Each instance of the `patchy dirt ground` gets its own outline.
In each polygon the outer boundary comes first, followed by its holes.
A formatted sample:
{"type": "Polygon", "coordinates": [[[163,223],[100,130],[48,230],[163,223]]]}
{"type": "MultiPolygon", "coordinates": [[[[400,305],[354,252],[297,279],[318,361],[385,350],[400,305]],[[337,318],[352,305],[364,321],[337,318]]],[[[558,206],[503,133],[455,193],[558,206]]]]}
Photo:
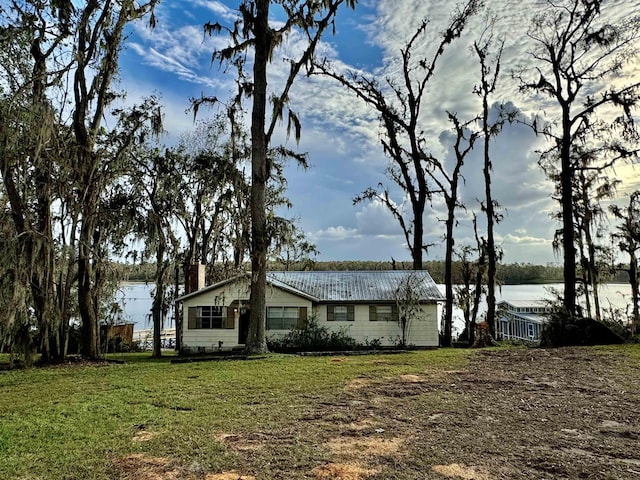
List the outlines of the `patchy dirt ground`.
{"type": "MultiPolygon", "coordinates": [[[[465,370],[409,375],[393,378],[358,378],[350,383],[330,401],[310,402],[300,421],[286,425],[276,431],[226,435],[222,431],[218,438],[238,460],[233,472],[196,478],[255,479],[277,478],[344,479],[461,479],[465,480],[516,479],[640,479],[640,366],[638,361],[615,353],[603,354],[588,348],[565,348],[556,350],[526,349],[479,351],[465,370]]],[[[179,478],[164,460],[129,457],[121,466],[128,473],[122,477],[137,480],[179,478]],[[143,466],[147,474],[136,475],[135,465],[143,466]]]]}

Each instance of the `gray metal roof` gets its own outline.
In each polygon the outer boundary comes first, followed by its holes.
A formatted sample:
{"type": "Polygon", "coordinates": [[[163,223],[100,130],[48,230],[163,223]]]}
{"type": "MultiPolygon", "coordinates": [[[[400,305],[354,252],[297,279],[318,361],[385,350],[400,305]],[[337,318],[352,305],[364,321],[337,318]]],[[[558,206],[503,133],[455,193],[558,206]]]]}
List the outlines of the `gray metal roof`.
{"type": "Polygon", "coordinates": [[[395,293],[402,282],[411,277],[416,279],[414,288],[419,299],[424,302],[431,301],[443,301],[444,297],[428,272],[424,270],[416,271],[404,271],[394,270],[392,271],[273,271],[267,273],[267,281],[277,286],[316,298],[320,302],[387,302],[395,300],[395,293]]]}
{"type": "Polygon", "coordinates": [[[500,318],[500,321],[507,322],[511,319],[517,319],[522,320],[533,323],[542,324],[546,323],[547,318],[544,314],[526,313],[518,313],[509,311],[507,314],[503,314],[500,318]]]}
{"type": "Polygon", "coordinates": [[[534,308],[549,307],[549,301],[542,299],[538,299],[534,300],[505,300],[498,303],[501,304],[505,304],[515,308],[534,308]]]}

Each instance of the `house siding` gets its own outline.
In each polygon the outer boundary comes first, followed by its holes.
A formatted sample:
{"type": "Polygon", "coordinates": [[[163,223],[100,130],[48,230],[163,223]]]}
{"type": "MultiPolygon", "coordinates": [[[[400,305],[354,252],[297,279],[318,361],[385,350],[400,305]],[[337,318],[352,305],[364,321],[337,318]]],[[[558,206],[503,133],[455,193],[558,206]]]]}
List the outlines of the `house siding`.
{"type": "MultiPolygon", "coordinates": [[[[402,333],[401,329],[397,322],[391,321],[369,321],[369,304],[358,305],[354,309],[354,321],[327,321],[327,305],[320,305],[314,310],[319,325],[333,330],[344,329],[346,333],[360,343],[365,343],[377,340],[384,346],[391,346],[399,344],[402,333]]],[[[408,344],[418,346],[431,346],[436,347],[439,343],[437,323],[437,304],[426,304],[421,306],[421,316],[413,320],[409,330],[408,344]]],[[[337,302],[336,305],[342,305],[346,304],[337,302]]]]}
{"type": "MultiPolygon", "coordinates": [[[[375,283],[376,278],[382,273],[382,280],[399,272],[368,272],[360,276],[352,272],[345,278],[353,280],[353,285],[366,284],[369,288],[359,287],[354,292],[339,299],[320,290],[316,291],[304,284],[286,283],[287,280],[297,280],[295,274],[291,279],[281,274],[266,286],[266,307],[291,307],[306,308],[307,319],[315,319],[319,326],[335,331],[341,330],[361,344],[376,343],[385,346],[399,345],[402,334],[401,328],[396,321],[370,320],[370,311],[374,311],[372,305],[394,305],[390,297],[391,284],[384,287],[375,283]],[[348,306],[347,313],[349,321],[328,320],[328,307],[334,305],[348,306]]],[[[184,352],[213,351],[220,348],[227,349],[240,346],[239,339],[241,306],[248,306],[250,293],[249,277],[239,277],[187,295],[178,300],[183,304],[183,328],[182,343],[184,352]],[[223,329],[202,329],[188,328],[196,323],[189,321],[189,308],[200,306],[218,306],[227,307],[227,320],[223,329]]],[[[407,344],[420,347],[437,347],[439,343],[438,328],[437,301],[441,299],[441,294],[432,299],[428,290],[420,314],[414,319],[409,329],[407,344]]],[[[326,272],[319,272],[324,275],[311,274],[311,279],[315,279],[314,288],[323,283],[326,272]]],[[[267,338],[285,335],[289,330],[271,330],[266,331],[267,338]]],[[[434,282],[429,277],[424,281],[429,285],[434,282]]],[[[305,278],[302,274],[298,274],[301,280],[305,278]]]]}
{"type": "Polygon", "coordinates": [[[500,313],[497,325],[497,338],[500,340],[516,340],[532,342],[539,342],[540,340],[543,327],[546,322],[546,316],[550,311],[550,307],[543,301],[503,301],[498,304],[498,309],[500,313]]]}
{"type": "MultiPolygon", "coordinates": [[[[230,307],[234,301],[249,304],[249,282],[243,280],[230,283],[216,289],[207,291],[199,295],[188,298],[183,301],[183,323],[185,327],[183,333],[183,347],[186,352],[202,350],[207,351],[218,350],[220,340],[223,348],[230,348],[240,346],[239,339],[239,311],[233,312],[233,328],[221,329],[190,329],[188,319],[189,307],[207,306],[209,305],[230,307]]],[[[298,307],[307,307],[308,312],[312,312],[312,303],[308,300],[271,286],[267,286],[266,295],[267,306],[298,307]]],[[[270,330],[267,334],[284,334],[288,331],[270,330]]]]}

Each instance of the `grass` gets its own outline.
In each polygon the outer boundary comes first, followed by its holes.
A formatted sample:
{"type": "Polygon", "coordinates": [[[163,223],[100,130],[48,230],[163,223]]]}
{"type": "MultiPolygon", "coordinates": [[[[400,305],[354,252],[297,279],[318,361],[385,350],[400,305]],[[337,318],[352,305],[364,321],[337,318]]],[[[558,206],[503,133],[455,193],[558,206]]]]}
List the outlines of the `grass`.
{"type": "MultiPolygon", "coordinates": [[[[307,478],[314,468],[342,456],[327,450],[326,440],[361,442],[365,457],[369,440],[392,440],[403,433],[410,436],[422,428],[426,436],[412,438],[412,448],[421,452],[419,456],[381,456],[390,464],[375,478],[427,478],[422,473],[433,464],[451,463],[446,454],[451,445],[434,447],[431,427],[446,421],[445,440],[456,422],[465,424],[464,415],[477,416],[476,405],[462,387],[453,385],[457,371],[468,370],[473,351],[462,349],[442,349],[401,354],[334,357],[299,357],[273,354],[261,359],[170,364],[171,356],[152,360],[148,353],[109,356],[125,364],[115,363],[0,371],[0,479],[166,480],[176,478],[191,480],[217,480],[209,473],[237,471],[256,474],[257,478],[284,478],[279,472],[297,472],[289,478],[307,478]],[[172,464],[142,476],[145,462],[123,470],[122,461],[133,458],[166,459],[172,464]],[[374,433],[379,426],[385,426],[384,436],[374,433]],[[359,433],[358,425],[366,425],[368,434],[359,433]],[[256,443],[269,448],[250,450],[256,443]]],[[[593,348],[593,355],[603,358],[612,376],[620,379],[630,399],[637,399],[635,380],[640,354],[640,344],[593,348]]],[[[497,347],[495,353],[513,347],[497,347]]]]}
{"type": "MultiPolygon", "coordinates": [[[[464,368],[468,360],[468,350],[443,349],[385,356],[315,357],[300,357],[273,355],[258,360],[178,364],[169,364],[169,358],[154,360],[147,354],[115,355],[125,364],[79,365],[0,372],[0,478],[33,479],[113,479],[113,461],[139,452],[150,457],[167,457],[205,472],[230,470],[237,461],[220,440],[220,435],[247,432],[268,432],[273,429],[297,429],[312,404],[332,401],[348,382],[358,379],[374,379],[464,368]],[[154,433],[146,442],[135,442],[136,435],[142,431],[154,433]]],[[[290,446],[291,461],[304,462],[310,446],[303,443],[290,446]]],[[[435,398],[419,398],[420,402],[439,401],[435,398]]]]}

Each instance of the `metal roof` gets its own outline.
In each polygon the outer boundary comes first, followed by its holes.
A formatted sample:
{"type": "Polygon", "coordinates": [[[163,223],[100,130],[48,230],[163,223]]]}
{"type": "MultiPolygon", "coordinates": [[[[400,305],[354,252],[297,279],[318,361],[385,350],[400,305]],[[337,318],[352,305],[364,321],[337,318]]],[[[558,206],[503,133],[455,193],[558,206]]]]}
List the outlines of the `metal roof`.
{"type": "Polygon", "coordinates": [[[549,307],[549,301],[542,299],[535,300],[505,300],[498,303],[500,304],[505,304],[514,308],[534,308],[549,307]]]}
{"type": "Polygon", "coordinates": [[[523,320],[528,322],[542,324],[547,322],[547,318],[544,314],[528,313],[520,313],[509,311],[505,314],[501,314],[500,321],[507,322],[511,319],[516,319],[523,320]]]}
{"type": "Polygon", "coordinates": [[[320,302],[387,302],[395,300],[395,293],[405,280],[411,278],[415,279],[414,289],[420,301],[443,301],[444,297],[428,272],[424,270],[417,271],[394,270],[390,271],[273,271],[267,273],[267,281],[277,286],[314,297],[320,302]]]}
{"type": "MultiPolygon", "coordinates": [[[[421,302],[444,301],[444,297],[428,272],[424,270],[414,271],[403,270],[389,271],[275,271],[267,272],[267,283],[315,302],[395,302],[395,293],[402,282],[409,278],[414,278],[413,288],[421,302]]],[[[224,280],[215,284],[177,298],[176,303],[218,288],[242,278],[248,278],[249,274],[244,274],[224,280]]]]}

